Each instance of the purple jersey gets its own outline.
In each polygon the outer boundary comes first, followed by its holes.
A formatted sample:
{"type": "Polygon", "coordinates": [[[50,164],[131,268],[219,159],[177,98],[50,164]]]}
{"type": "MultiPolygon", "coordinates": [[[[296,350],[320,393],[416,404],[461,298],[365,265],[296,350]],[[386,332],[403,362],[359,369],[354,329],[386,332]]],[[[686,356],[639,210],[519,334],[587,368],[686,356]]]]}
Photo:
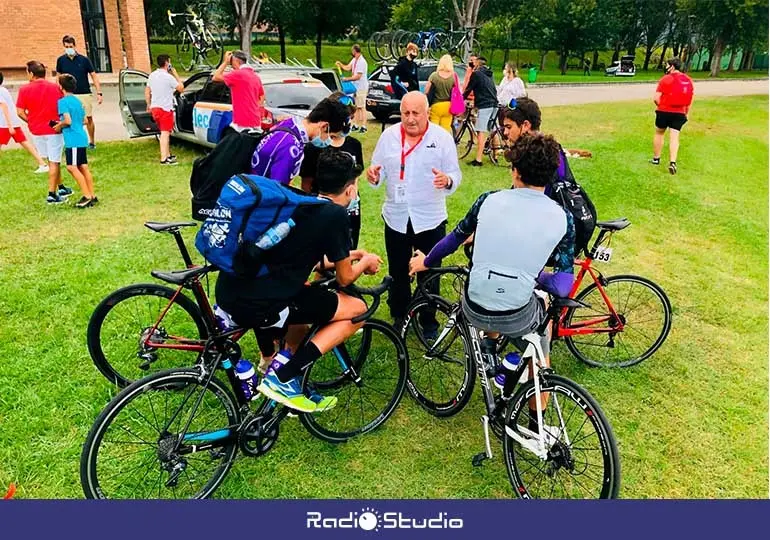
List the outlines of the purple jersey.
{"type": "Polygon", "coordinates": [[[263,138],[258,145],[251,159],[251,173],[275,180],[283,184],[288,185],[294,177],[299,174],[304,154],[304,145],[307,137],[294,118],[289,118],[280,122],[273,127],[270,133],[263,138]]]}

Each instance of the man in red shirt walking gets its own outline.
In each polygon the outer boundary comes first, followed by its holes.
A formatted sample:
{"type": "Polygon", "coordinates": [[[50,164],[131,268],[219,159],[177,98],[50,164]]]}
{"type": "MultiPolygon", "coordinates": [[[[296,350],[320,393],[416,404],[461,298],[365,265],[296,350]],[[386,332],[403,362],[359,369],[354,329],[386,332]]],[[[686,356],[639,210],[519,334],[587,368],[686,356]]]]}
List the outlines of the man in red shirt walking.
{"type": "Polygon", "coordinates": [[[656,130],[653,143],[654,155],[651,161],[652,165],[659,165],[666,129],[669,129],[669,150],[670,156],[669,171],[673,176],[678,171],[676,162],[679,146],[679,137],[681,129],[687,121],[687,116],[693,99],[694,91],[693,80],[687,75],[680,72],[681,62],[679,58],[670,58],[666,64],[666,75],[659,81],[654,98],[657,107],[655,124],[656,130]]]}
{"type": "Polygon", "coordinates": [[[223,82],[230,88],[232,100],[233,118],[229,127],[239,132],[248,128],[260,128],[264,112],[265,94],[261,79],[247,62],[248,58],[243,51],[229,51],[225,53],[223,62],[211,77],[213,81],[223,82]],[[225,69],[230,65],[231,71],[225,73],[225,69]]]}

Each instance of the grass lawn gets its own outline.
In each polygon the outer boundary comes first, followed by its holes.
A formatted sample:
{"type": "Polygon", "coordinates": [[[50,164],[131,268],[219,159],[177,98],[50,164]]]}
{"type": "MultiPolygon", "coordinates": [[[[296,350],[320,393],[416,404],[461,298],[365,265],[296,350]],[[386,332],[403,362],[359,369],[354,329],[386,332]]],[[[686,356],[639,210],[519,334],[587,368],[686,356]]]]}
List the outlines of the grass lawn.
{"type": "MultiPolygon", "coordinates": [[[[683,133],[677,177],[649,164],[653,116],[647,102],[629,103],[620,108],[601,104],[544,109],[544,127],[565,146],[591,149],[593,159],[573,161],[572,168],[599,208],[600,220],[627,216],[633,225],[615,237],[613,262],[601,269],[607,274],[632,272],[651,278],[666,290],[674,307],[673,330],[658,354],[634,368],[613,371],[590,368],[573,359],[562,344],[554,345],[554,369],[588,388],[604,409],[618,438],[623,470],[621,496],[627,498],[765,498],[768,493],[768,286],[768,105],[766,96],[699,100],[683,133]]],[[[86,211],[44,205],[45,179],[31,174],[35,163],[21,150],[0,152],[0,200],[5,216],[0,233],[0,419],[0,487],[16,481],[20,498],[80,498],[79,455],[89,427],[114,392],[91,364],[84,338],[89,317],[99,300],[120,286],[151,281],[150,269],[179,269],[180,258],[170,238],[152,233],[141,225],[145,220],[176,220],[189,218],[188,176],[198,149],[175,146],[181,166],[161,169],[157,164],[157,142],[102,143],[89,157],[102,204],[86,211]]],[[[261,460],[240,459],[216,495],[220,497],[277,498],[500,498],[512,495],[499,448],[494,442],[495,458],[478,469],[471,466],[471,456],[483,450],[481,396],[475,396],[465,411],[447,421],[430,417],[406,395],[395,414],[379,431],[337,447],[312,439],[295,420],[285,420],[277,446],[261,460]]],[[[478,170],[462,165],[466,176],[457,194],[449,199],[450,221],[455,224],[481,192],[510,185],[507,171],[487,165],[478,170]]],[[[379,207],[383,193],[362,185],[364,223],[361,246],[384,253],[379,207]]],[[[379,132],[375,127],[364,138],[366,156],[370,156],[379,132]]],[[[254,359],[255,349],[247,343],[246,355],[254,359]]]]}

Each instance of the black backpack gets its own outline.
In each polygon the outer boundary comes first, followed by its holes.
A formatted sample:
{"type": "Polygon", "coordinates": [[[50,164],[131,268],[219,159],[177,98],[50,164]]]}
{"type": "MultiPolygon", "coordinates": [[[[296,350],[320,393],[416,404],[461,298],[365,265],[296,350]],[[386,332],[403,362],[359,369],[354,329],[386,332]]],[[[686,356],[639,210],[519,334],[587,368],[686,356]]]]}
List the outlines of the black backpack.
{"type": "Polygon", "coordinates": [[[269,131],[249,130],[238,132],[231,130],[222,138],[210,153],[194,161],[190,181],[190,188],[192,195],[192,216],[195,220],[204,221],[208,218],[215,207],[223,187],[230,178],[239,174],[248,174],[251,170],[251,159],[260,141],[268,134],[274,131],[284,131],[295,134],[288,129],[277,127],[269,131]]]}
{"type": "Polygon", "coordinates": [[[562,175],[558,170],[550,186],[549,197],[561,206],[573,216],[575,231],[575,255],[577,256],[581,251],[587,254],[587,248],[597,223],[597,213],[594,205],[583,188],[576,181],[567,161],[564,151],[560,147],[560,153],[564,166],[562,175]]]}

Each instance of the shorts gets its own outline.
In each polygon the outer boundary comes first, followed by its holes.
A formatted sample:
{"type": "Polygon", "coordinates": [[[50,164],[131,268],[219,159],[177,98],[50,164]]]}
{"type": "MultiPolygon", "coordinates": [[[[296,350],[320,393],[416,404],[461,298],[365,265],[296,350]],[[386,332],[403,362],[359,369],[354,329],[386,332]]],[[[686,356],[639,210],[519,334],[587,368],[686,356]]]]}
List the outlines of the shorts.
{"type": "Polygon", "coordinates": [[[668,128],[680,131],[687,121],[686,115],[681,113],[677,113],[660,111],[656,111],[656,115],[655,126],[659,129],[664,129],[668,128]]]}
{"type": "Polygon", "coordinates": [[[62,134],[38,135],[33,134],[32,139],[37,150],[41,157],[46,159],[52,163],[61,163],[61,155],[64,148],[64,140],[62,134]]]}
{"type": "Polygon", "coordinates": [[[87,155],[85,147],[80,147],[76,148],[65,148],[66,166],[78,166],[87,164],[87,155]]]}
{"type": "Polygon", "coordinates": [[[25,135],[21,127],[15,127],[14,135],[11,135],[9,128],[0,128],[0,146],[8,144],[11,139],[18,143],[24,142],[27,140],[25,135]]]}
{"type": "Polygon", "coordinates": [[[356,108],[361,109],[366,108],[366,103],[367,91],[365,90],[358,90],[355,95],[355,104],[356,108]]]}
{"type": "Polygon", "coordinates": [[[92,94],[75,94],[75,97],[80,101],[84,108],[86,117],[93,117],[93,103],[92,94]]]}
{"type": "Polygon", "coordinates": [[[478,115],[476,120],[475,127],[476,132],[490,132],[489,125],[493,114],[496,110],[496,108],[492,108],[486,108],[478,110],[478,115]]]}
{"type": "Polygon", "coordinates": [[[155,107],[151,109],[151,114],[153,119],[156,123],[161,131],[168,132],[173,131],[174,125],[174,112],[155,107]]]}
{"type": "MultiPolygon", "coordinates": [[[[463,313],[470,324],[477,329],[489,332],[498,332],[513,339],[515,345],[520,348],[524,345],[523,340],[515,339],[536,331],[546,316],[545,302],[540,297],[533,293],[527,305],[513,312],[499,315],[490,315],[478,313],[469,306],[464,294],[462,304],[463,313]]],[[[540,343],[545,355],[549,355],[550,347],[550,340],[547,335],[541,337],[540,343]]]]}
{"type": "Polygon", "coordinates": [[[235,322],[241,326],[255,329],[266,328],[277,323],[280,319],[281,311],[288,307],[289,313],[283,326],[300,324],[323,325],[331,321],[338,310],[339,299],[336,292],[318,287],[304,286],[296,296],[287,302],[267,301],[251,301],[241,298],[237,306],[224,305],[220,306],[230,314],[235,322]]]}

